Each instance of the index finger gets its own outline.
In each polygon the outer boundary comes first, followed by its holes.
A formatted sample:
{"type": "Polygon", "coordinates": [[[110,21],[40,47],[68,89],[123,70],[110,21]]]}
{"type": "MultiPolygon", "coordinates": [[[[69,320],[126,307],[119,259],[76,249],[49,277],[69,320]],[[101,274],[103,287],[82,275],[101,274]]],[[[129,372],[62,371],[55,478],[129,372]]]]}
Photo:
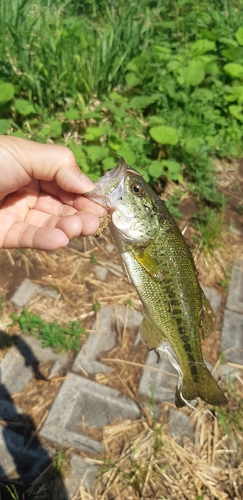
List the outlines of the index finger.
{"type": "Polygon", "coordinates": [[[94,183],[80,171],[73,152],[68,147],[49,144],[41,144],[36,142],[14,137],[6,136],[1,136],[1,146],[5,149],[12,159],[14,163],[22,167],[23,171],[23,184],[26,183],[26,174],[31,178],[49,181],[55,179],[57,183],[63,190],[75,193],[82,194],[88,192],[94,188],[94,183]]]}

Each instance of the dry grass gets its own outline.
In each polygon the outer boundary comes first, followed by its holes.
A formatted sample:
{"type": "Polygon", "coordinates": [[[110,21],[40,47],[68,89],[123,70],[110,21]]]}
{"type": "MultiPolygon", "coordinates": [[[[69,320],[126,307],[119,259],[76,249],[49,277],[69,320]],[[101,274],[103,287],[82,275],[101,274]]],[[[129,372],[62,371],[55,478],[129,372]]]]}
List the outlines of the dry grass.
{"type": "MultiPolygon", "coordinates": [[[[128,421],[118,422],[104,428],[101,432],[106,451],[102,460],[96,460],[100,466],[95,492],[91,493],[85,490],[84,477],[73,500],[206,500],[243,500],[243,411],[241,403],[243,399],[243,381],[238,376],[236,395],[229,394],[229,407],[221,413],[216,413],[216,418],[205,410],[206,406],[201,402],[195,411],[184,409],[180,411],[190,415],[190,421],[194,429],[194,442],[187,438],[176,440],[170,436],[168,426],[168,405],[160,405],[161,414],[156,423],[152,414],[144,410],[142,419],[134,422],[128,421]]],[[[5,251],[2,256],[9,265],[26,269],[24,273],[37,283],[57,290],[58,294],[54,300],[43,294],[36,296],[29,305],[28,309],[41,315],[44,320],[63,322],[80,320],[88,331],[98,316],[91,306],[97,301],[102,306],[117,304],[124,305],[128,298],[136,309],[141,310],[141,305],[133,286],[129,284],[119,265],[119,257],[116,251],[109,253],[105,247],[111,243],[109,233],[106,229],[98,240],[92,239],[79,240],[83,250],[71,247],[54,253],[34,252],[23,254],[5,251]],[[100,265],[109,271],[108,280],[100,281],[94,266],[96,258],[100,265]],[[41,270],[40,275],[32,277],[36,262],[41,270]]],[[[127,333],[126,326],[118,334],[118,344],[112,353],[106,353],[101,360],[113,368],[110,375],[95,376],[97,381],[118,389],[140,403],[137,394],[137,385],[146,353],[145,349],[135,349],[133,344],[136,332],[127,333]]],[[[201,284],[218,288],[224,300],[226,294],[218,285],[219,281],[225,278],[225,271],[242,252],[242,237],[226,228],[223,244],[215,253],[212,259],[199,251],[198,247],[193,248],[200,274],[201,284]]],[[[15,395],[14,400],[32,420],[35,428],[33,438],[42,425],[63,379],[58,377],[51,380],[32,380],[22,393],[15,395]]],[[[215,362],[218,356],[218,344],[220,337],[220,319],[215,332],[204,351],[208,354],[207,358],[215,362]]],[[[234,169],[221,172],[223,189],[230,191],[232,183],[236,182],[234,169]]],[[[8,328],[10,314],[14,308],[8,302],[2,311],[0,327],[4,330],[8,328]]],[[[189,240],[193,230],[189,227],[186,235],[189,240]]],[[[43,367],[44,373],[48,379],[48,367],[43,367]]],[[[0,292],[4,291],[4,282],[0,292]]],[[[187,195],[185,186],[185,200],[187,195]]]]}
{"type": "Polygon", "coordinates": [[[195,440],[184,439],[183,446],[169,436],[166,426],[158,423],[154,424],[152,429],[145,419],[134,422],[126,421],[104,428],[103,433],[103,439],[106,449],[106,455],[99,476],[94,495],[84,491],[83,484],[74,499],[97,500],[143,500],[147,499],[170,500],[200,500],[241,500],[243,496],[243,461],[242,450],[243,438],[241,433],[237,436],[224,435],[219,420],[205,410],[204,404],[200,404],[196,410],[191,414],[191,423],[195,429],[195,440]]]}

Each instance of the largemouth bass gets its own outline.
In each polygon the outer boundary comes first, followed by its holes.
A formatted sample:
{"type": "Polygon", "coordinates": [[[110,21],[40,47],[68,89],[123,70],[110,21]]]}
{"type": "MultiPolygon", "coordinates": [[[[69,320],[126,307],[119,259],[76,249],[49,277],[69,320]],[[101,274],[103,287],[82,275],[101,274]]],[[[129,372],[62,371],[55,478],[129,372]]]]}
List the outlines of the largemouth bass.
{"type": "Polygon", "coordinates": [[[144,316],[140,330],[141,336],[148,348],[156,350],[166,337],[176,353],[183,377],[176,389],[175,403],[177,407],[183,406],[186,400],[191,400],[198,397],[210,404],[219,405],[228,403],[226,398],[204,363],[200,343],[200,336],[209,335],[213,329],[214,313],[198,281],[197,272],[191,252],[182,234],[165,204],[144,180],[141,175],[131,168],[121,159],[117,167],[97,181],[95,189],[87,195],[92,200],[106,207],[111,215],[109,226],[115,242],[120,253],[126,273],[138,292],[144,308],[144,316]]]}

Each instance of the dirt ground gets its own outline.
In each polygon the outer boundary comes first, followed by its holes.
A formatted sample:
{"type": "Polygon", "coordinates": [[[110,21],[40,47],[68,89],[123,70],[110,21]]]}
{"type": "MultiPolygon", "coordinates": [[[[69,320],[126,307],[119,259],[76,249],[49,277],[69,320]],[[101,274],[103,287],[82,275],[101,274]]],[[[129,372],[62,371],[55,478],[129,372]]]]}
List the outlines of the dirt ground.
{"type": "MultiPolygon", "coordinates": [[[[53,299],[40,294],[32,300],[28,307],[30,311],[40,314],[44,320],[63,322],[79,320],[88,331],[95,327],[99,313],[94,311],[94,304],[99,303],[101,307],[114,304],[130,305],[141,311],[141,305],[135,290],[119,267],[120,261],[119,255],[111,240],[109,231],[107,228],[99,238],[76,238],[67,248],[54,252],[3,250],[0,255],[0,330],[4,332],[8,331],[10,335],[20,334],[18,327],[9,328],[11,312],[21,312],[8,301],[25,277],[35,282],[58,291],[57,297],[53,299]],[[109,270],[106,281],[101,281],[95,269],[96,263],[109,270]]],[[[196,232],[190,222],[192,216],[198,209],[198,200],[187,193],[186,186],[182,186],[185,192],[180,207],[183,217],[179,223],[181,230],[187,225],[185,236],[192,250],[198,270],[201,285],[215,288],[220,294],[222,298],[221,308],[217,316],[216,326],[213,335],[203,343],[203,352],[205,359],[215,364],[218,358],[222,315],[227,294],[228,279],[232,263],[237,257],[242,257],[243,239],[243,160],[236,163],[219,164],[217,168],[220,179],[220,189],[228,199],[221,240],[213,255],[205,255],[194,241],[193,236],[196,232]]],[[[119,390],[138,400],[137,387],[142,367],[147,351],[144,345],[139,350],[134,347],[136,332],[130,332],[129,338],[124,338],[118,330],[117,345],[110,353],[103,353],[101,357],[116,359],[123,359],[131,364],[127,365],[106,361],[113,368],[110,374],[95,377],[97,381],[119,390]]],[[[41,427],[63,379],[65,372],[54,379],[48,380],[49,366],[44,364],[40,368],[43,378],[34,377],[23,391],[13,396],[14,402],[23,409],[25,414],[30,416],[37,430],[41,427]]],[[[166,187],[165,198],[173,192],[173,183],[166,187]]],[[[3,345],[0,351],[0,358],[4,356],[7,347],[3,345]]],[[[68,369],[74,358],[74,354],[70,352],[68,369]]],[[[85,335],[80,342],[85,342],[85,335]]],[[[215,498],[211,495],[204,498],[215,498]]],[[[103,498],[119,498],[113,496],[103,498]]],[[[120,498],[134,498],[126,496],[120,498]]]]}

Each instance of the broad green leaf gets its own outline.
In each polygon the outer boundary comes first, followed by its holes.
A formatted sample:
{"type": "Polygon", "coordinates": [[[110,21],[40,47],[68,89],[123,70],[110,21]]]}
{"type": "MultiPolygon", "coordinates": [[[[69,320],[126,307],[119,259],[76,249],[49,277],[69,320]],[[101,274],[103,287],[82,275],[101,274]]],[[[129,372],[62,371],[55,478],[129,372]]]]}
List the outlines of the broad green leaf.
{"type": "Polygon", "coordinates": [[[186,152],[190,153],[191,154],[195,153],[198,148],[203,144],[204,144],[204,140],[200,137],[194,137],[196,138],[192,138],[187,141],[185,147],[186,152]]]}
{"type": "Polygon", "coordinates": [[[83,114],[82,117],[84,119],[96,119],[98,120],[103,118],[103,115],[97,112],[91,112],[89,113],[83,114]]]}
{"type": "Polygon", "coordinates": [[[237,100],[239,104],[243,103],[243,86],[236,85],[232,87],[228,86],[225,86],[225,91],[228,93],[225,95],[225,99],[229,102],[233,102],[237,100]]]}
{"type": "Polygon", "coordinates": [[[227,63],[223,68],[226,73],[232,78],[243,78],[243,66],[236,63],[227,63]]]}
{"type": "Polygon", "coordinates": [[[232,105],[231,106],[230,104],[229,109],[230,114],[241,122],[243,122],[243,117],[242,110],[243,112],[242,106],[232,105]]]}
{"type": "Polygon", "coordinates": [[[86,157],[85,153],[82,148],[83,147],[79,145],[79,146],[70,148],[73,152],[75,157],[78,164],[84,166],[82,165],[86,163],[86,157]]]}
{"type": "Polygon", "coordinates": [[[198,85],[204,80],[205,76],[204,64],[200,61],[195,59],[196,60],[191,60],[188,65],[186,73],[187,73],[187,83],[193,86],[197,86],[198,85]]]}
{"type": "Polygon", "coordinates": [[[157,161],[154,161],[149,165],[148,170],[149,174],[155,179],[157,179],[163,176],[167,177],[168,179],[175,180],[181,182],[182,182],[181,167],[180,163],[177,162],[172,160],[162,160],[161,162],[157,161]]]}
{"type": "Polygon", "coordinates": [[[169,70],[170,71],[177,72],[182,66],[181,60],[180,62],[177,58],[175,59],[170,60],[167,66],[167,67],[169,70]]]}
{"type": "Polygon", "coordinates": [[[0,83],[0,105],[4,104],[7,102],[8,102],[13,99],[15,91],[14,86],[10,83],[0,83]]]}
{"type": "Polygon", "coordinates": [[[8,131],[11,126],[12,125],[10,121],[6,119],[0,119],[0,134],[3,135],[8,131]]]}
{"type": "Polygon", "coordinates": [[[114,91],[110,93],[108,97],[109,97],[110,100],[116,102],[120,103],[128,101],[127,100],[127,98],[120,94],[115,91],[114,91]]]}
{"type": "Polygon", "coordinates": [[[40,131],[39,129],[38,135],[43,138],[48,136],[49,134],[50,136],[50,126],[46,127],[43,127],[40,131]]]}
{"type": "Polygon", "coordinates": [[[124,158],[126,163],[131,166],[135,163],[136,159],[135,154],[130,150],[124,147],[122,147],[118,149],[117,154],[122,157],[124,158]]]}
{"type": "Polygon", "coordinates": [[[212,91],[208,89],[204,88],[196,88],[192,94],[191,95],[192,98],[196,100],[203,101],[209,101],[213,99],[214,95],[212,91]]]}
{"type": "Polygon", "coordinates": [[[200,32],[204,37],[205,38],[208,40],[216,41],[217,39],[217,33],[215,32],[203,29],[201,29],[200,32]]]}
{"type": "Polygon", "coordinates": [[[197,40],[196,42],[192,44],[191,49],[194,54],[194,55],[199,56],[210,51],[214,50],[216,45],[214,41],[211,41],[207,39],[200,39],[202,40],[197,40]]]}
{"type": "Polygon", "coordinates": [[[155,161],[151,162],[148,168],[148,173],[150,174],[153,179],[157,179],[161,177],[162,176],[164,171],[162,163],[158,161],[155,161]]]}
{"type": "Polygon", "coordinates": [[[206,136],[205,138],[209,146],[214,147],[215,147],[217,143],[217,138],[218,140],[217,136],[206,136]]]}
{"type": "Polygon", "coordinates": [[[237,46],[237,42],[235,40],[224,37],[221,37],[218,41],[225,44],[225,45],[229,46],[234,47],[236,48],[237,46]]]}
{"type": "Polygon", "coordinates": [[[225,57],[227,59],[231,61],[236,61],[238,58],[238,52],[236,48],[234,47],[229,47],[225,49],[224,48],[221,52],[221,55],[225,57]]]}
{"type": "Polygon", "coordinates": [[[163,125],[165,122],[165,118],[164,118],[161,116],[152,115],[148,117],[149,124],[150,126],[159,125],[163,125]]]}
{"type": "Polygon", "coordinates": [[[134,87],[140,84],[141,82],[141,78],[136,75],[136,74],[132,72],[128,72],[125,77],[126,83],[128,86],[133,87],[134,87]]]}
{"type": "Polygon", "coordinates": [[[74,108],[71,108],[65,112],[65,115],[68,120],[76,120],[80,119],[80,113],[78,109],[74,108]]]}
{"type": "Polygon", "coordinates": [[[160,96],[159,94],[155,94],[151,96],[136,96],[131,99],[130,104],[130,108],[131,108],[138,111],[142,110],[146,108],[151,104],[158,100],[160,96]]]}
{"type": "Polygon", "coordinates": [[[129,69],[131,72],[135,72],[135,73],[139,71],[139,68],[137,63],[135,59],[137,58],[132,59],[134,60],[129,61],[127,65],[126,64],[126,68],[127,72],[129,69]]]}
{"type": "Polygon", "coordinates": [[[243,26],[239,27],[235,34],[235,36],[237,40],[240,45],[243,45],[243,26]]]}
{"type": "Polygon", "coordinates": [[[30,102],[26,100],[22,99],[15,99],[14,104],[16,109],[18,113],[22,115],[27,116],[31,114],[37,114],[34,105],[30,102]]]}
{"type": "Polygon", "coordinates": [[[106,172],[106,170],[110,170],[114,168],[117,164],[117,161],[112,157],[108,157],[103,160],[102,161],[103,168],[106,172]]]}
{"type": "Polygon", "coordinates": [[[17,130],[17,131],[12,132],[10,135],[14,137],[25,138],[23,139],[27,138],[27,134],[26,134],[22,131],[21,130],[17,130]]]}
{"type": "Polygon", "coordinates": [[[108,144],[111,149],[116,152],[122,147],[127,147],[125,146],[125,142],[124,140],[120,138],[118,134],[115,134],[109,139],[108,144]]]}
{"type": "Polygon", "coordinates": [[[50,128],[50,135],[52,138],[56,138],[61,136],[62,134],[62,122],[58,120],[55,120],[55,121],[51,123],[50,128]]]}
{"type": "Polygon", "coordinates": [[[88,141],[92,141],[99,138],[103,136],[107,133],[108,129],[108,126],[106,125],[99,127],[87,127],[86,132],[84,135],[84,139],[85,139],[88,141]]]}
{"type": "Polygon", "coordinates": [[[169,179],[174,180],[180,182],[182,182],[183,178],[181,173],[182,171],[180,163],[177,162],[172,160],[162,160],[162,163],[164,171],[169,179]]]}
{"type": "Polygon", "coordinates": [[[160,144],[165,144],[176,145],[178,142],[178,136],[177,132],[175,128],[162,125],[160,126],[150,128],[149,133],[153,140],[160,144]]]}
{"type": "Polygon", "coordinates": [[[87,146],[86,148],[85,146],[85,150],[89,159],[94,163],[102,161],[103,159],[108,157],[109,155],[109,150],[108,148],[104,148],[100,146],[87,146]]]}

